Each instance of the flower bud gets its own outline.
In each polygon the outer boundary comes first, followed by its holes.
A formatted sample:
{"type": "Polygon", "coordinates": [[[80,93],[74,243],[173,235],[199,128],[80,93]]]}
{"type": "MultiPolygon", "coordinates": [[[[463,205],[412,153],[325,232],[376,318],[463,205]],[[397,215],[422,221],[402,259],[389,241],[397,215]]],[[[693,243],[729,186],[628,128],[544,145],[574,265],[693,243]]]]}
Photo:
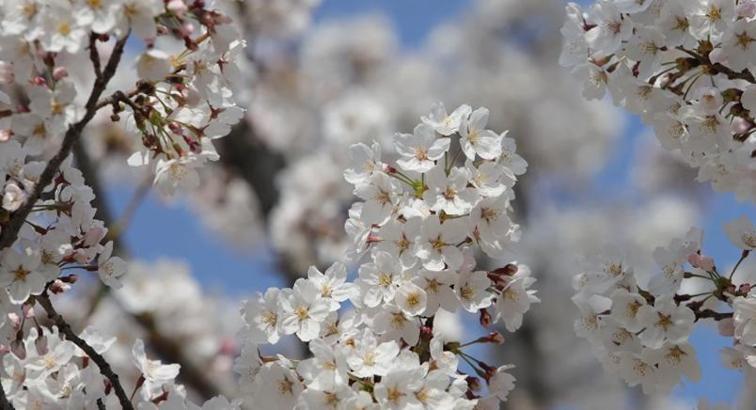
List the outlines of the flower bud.
{"type": "Polygon", "coordinates": [[[62,79],[68,76],[68,72],[66,68],[61,66],[59,66],[54,68],[53,73],[53,78],[57,81],[62,79]]]}

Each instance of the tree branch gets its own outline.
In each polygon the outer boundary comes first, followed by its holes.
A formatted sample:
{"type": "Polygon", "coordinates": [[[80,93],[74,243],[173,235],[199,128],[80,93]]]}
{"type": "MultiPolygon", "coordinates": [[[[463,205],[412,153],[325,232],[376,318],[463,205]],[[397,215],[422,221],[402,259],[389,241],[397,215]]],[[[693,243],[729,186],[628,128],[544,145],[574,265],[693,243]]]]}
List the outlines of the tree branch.
{"type": "Polygon", "coordinates": [[[72,330],[70,326],[65,320],[54,308],[46,292],[44,292],[40,295],[34,298],[44,309],[47,313],[49,318],[55,323],[61,333],[65,335],[67,339],[83,350],[95,364],[99,367],[101,374],[109,380],[123,409],[128,409],[133,410],[133,406],[128,396],[120,383],[118,375],[112,369],[107,361],[72,330]]]}
{"type": "MultiPolygon", "coordinates": [[[[86,110],[84,117],[76,123],[70,126],[66,132],[63,141],[59,150],[48,162],[32,192],[22,206],[12,214],[7,224],[3,226],[0,235],[0,251],[13,245],[18,237],[18,233],[32,209],[40,197],[43,191],[52,181],[64,160],[68,157],[74,144],[79,138],[83,129],[95,115],[97,102],[115,73],[121,59],[129,33],[123,37],[117,41],[104,71],[97,75],[91,92],[85,106],[86,110]]],[[[0,405],[5,409],[14,409],[8,401],[5,395],[4,389],[0,385],[0,405]]],[[[96,54],[96,48],[94,52],[90,50],[92,56],[96,54]]],[[[95,71],[99,71],[97,63],[95,71]]]]}
{"type": "Polygon", "coordinates": [[[118,40],[104,69],[101,76],[96,77],[92,90],[85,106],[86,111],[84,117],[76,123],[70,126],[66,132],[63,141],[59,150],[48,162],[32,192],[22,206],[12,214],[6,226],[4,226],[0,235],[0,250],[12,246],[18,237],[18,233],[24,222],[44,190],[53,180],[61,165],[69,155],[74,144],[79,138],[84,128],[91,120],[97,111],[97,102],[115,73],[121,59],[129,34],[127,33],[124,37],[118,40]]]}

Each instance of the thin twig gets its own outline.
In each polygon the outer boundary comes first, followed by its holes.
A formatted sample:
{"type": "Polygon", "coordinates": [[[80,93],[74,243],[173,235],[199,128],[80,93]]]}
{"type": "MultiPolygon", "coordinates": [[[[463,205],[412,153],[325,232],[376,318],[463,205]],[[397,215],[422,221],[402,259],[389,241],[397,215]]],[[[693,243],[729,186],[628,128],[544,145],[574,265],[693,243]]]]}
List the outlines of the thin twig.
{"type": "Polygon", "coordinates": [[[729,276],[730,281],[743,261],[747,258],[751,251],[747,250],[743,250],[740,258],[735,265],[732,270],[729,276]]]}
{"type": "Polygon", "coordinates": [[[98,353],[72,330],[70,326],[65,320],[54,308],[46,292],[34,298],[43,308],[47,312],[48,316],[56,325],[61,333],[65,335],[67,339],[84,351],[95,364],[99,367],[101,374],[109,380],[123,409],[133,409],[134,408],[122,386],[117,375],[112,369],[103,356],[98,353]]]}

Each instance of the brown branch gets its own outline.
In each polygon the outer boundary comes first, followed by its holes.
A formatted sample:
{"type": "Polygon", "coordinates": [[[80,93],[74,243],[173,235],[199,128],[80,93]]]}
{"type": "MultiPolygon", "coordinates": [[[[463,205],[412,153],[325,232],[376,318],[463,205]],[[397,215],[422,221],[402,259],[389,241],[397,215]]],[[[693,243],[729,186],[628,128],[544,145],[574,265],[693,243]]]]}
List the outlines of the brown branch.
{"type": "MultiPolygon", "coordinates": [[[[32,209],[41,196],[44,189],[52,182],[62,163],[68,156],[84,128],[95,115],[97,102],[115,73],[121,59],[129,33],[123,37],[117,41],[104,71],[96,77],[91,93],[85,105],[86,111],[84,117],[76,123],[69,127],[65,134],[63,141],[59,150],[48,162],[32,192],[22,206],[12,214],[9,221],[2,229],[0,236],[0,251],[13,245],[18,237],[18,233],[32,209]]],[[[1,385],[0,387],[0,405],[4,409],[13,407],[8,401],[1,385]]]]}
{"type": "Polygon", "coordinates": [[[96,46],[96,43],[99,37],[95,32],[90,33],[89,46],[89,53],[90,59],[93,65],[94,72],[96,77],[101,77],[102,75],[101,63],[99,53],[96,46]]]}
{"type": "Polygon", "coordinates": [[[4,390],[0,384],[0,408],[2,408],[2,410],[15,410],[14,406],[12,404],[7,398],[5,394],[4,390]]]}
{"type": "Polygon", "coordinates": [[[725,74],[728,78],[732,80],[737,79],[744,80],[753,84],[756,84],[756,80],[751,72],[747,68],[741,72],[735,71],[727,67],[720,63],[717,63],[712,65],[712,66],[717,72],[725,74]]]}
{"type": "Polygon", "coordinates": [[[72,330],[70,326],[65,320],[54,308],[46,292],[44,292],[40,295],[34,298],[43,308],[47,312],[48,316],[56,325],[61,333],[65,335],[67,339],[83,350],[95,364],[99,367],[101,374],[109,380],[123,409],[129,409],[133,410],[134,408],[128,396],[120,383],[118,375],[114,372],[103,356],[98,353],[72,330]]]}
{"type": "Polygon", "coordinates": [[[63,141],[59,150],[48,162],[32,192],[22,206],[12,214],[10,219],[0,235],[0,250],[10,247],[16,240],[20,229],[35,204],[39,199],[44,189],[52,182],[62,163],[67,158],[86,125],[91,121],[97,111],[97,102],[115,73],[121,59],[129,34],[127,33],[124,37],[118,40],[104,69],[101,76],[96,77],[91,93],[85,105],[85,114],[83,118],[69,127],[65,134],[63,141]]]}

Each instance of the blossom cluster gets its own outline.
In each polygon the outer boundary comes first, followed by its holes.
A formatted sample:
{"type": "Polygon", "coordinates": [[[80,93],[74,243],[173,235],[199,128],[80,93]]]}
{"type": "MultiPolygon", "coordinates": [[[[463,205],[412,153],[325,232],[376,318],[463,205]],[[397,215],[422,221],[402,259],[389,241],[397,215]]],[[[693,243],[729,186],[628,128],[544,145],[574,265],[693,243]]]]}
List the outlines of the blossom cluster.
{"type": "MultiPolygon", "coordinates": [[[[234,102],[230,82],[236,74],[234,60],[244,46],[229,18],[202,1],[122,0],[95,1],[65,0],[8,0],[0,5],[0,246],[0,335],[3,364],[9,379],[3,379],[2,407],[37,408],[91,408],[106,405],[129,407],[130,400],[102,357],[114,342],[88,329],[78,336],[52,306],[50,295],[66,292],[77,279],[75,272],[96,272],[101,282],[114,289],[120,288],[128,265],[114,254],[114,234],[96,217],[95,194],[70,156],[90,121],[101,111],[110,108],[110,120],[138,130],[142,149],[129,159],[131,165],[151,165],[158,188],[167,193],[196,181],[194,168],[217,156],[211,141],[228,133],[243,112],[234,102]],[[116,87],[111,82],[123,65],[121,60],[132,33],[146,44],[136,63],[138,78],[131,89],[116,87]],[[81,62],[91,64],[93,76],[82,81],[81,62]],[[160,50],[174,44],[182,45],[173,55],[160,50]],[[35,315],[35,310],[53,321],[52,325],[35,315]]],[[[183,403],[186,393],[174,381],[179,367],[147,360],[141,340],[134,346],[134,363],[141,375],[134,389],[140,389],[142,408],[167,400],[183,403]]]]}
{"type": "Polygon", "coordinates": [[[631,386],[640,385],[646,394],[669,393],[684,377],[693,381],[699,380],[701,371],[695,352],[688,339],[697,322],[709,320],[717,321],[721,335],[733,336],[733,347],[724,349],[722,355],[728,367],[739,368],[756,365],[756,338],[752,328],[756,321],[756,292],[751,291],[752,285],[741,280],[735,275],[740,264],[756,246],[756,231],[747,218],[743,217],[725,226],[729,238],[742,252],[740,260],[728,274],[719,270],[713,258],[702,253],[702,231],[693,227],[684,238],[672,240],[667,246],[657,248],[652,255],[659,269],[650,277],[635,271],[619,257],[608,257],[593,264],[575,278],[574,285],[578,292],[572,299],[580,310],[580,318],[574,323],[577,334],[589,340],[597,356],[608,371],[621,377],[631,386]]]}
{"type": "Polygon", "coordinates": [[[516,154],[513,140],[486,128],[488,109],[473,110],[465,104],[450,114],[438,103],[412,134],[397,134],[393,143],[400,157],[393,166],[382,162],[379,144],[351,146],[353,165],[343,173],[361,200],[352,206],[346,228],[353,245],[348,254],[350,261],[360,263],[355,281],[348,281],[347,267],[339,261],[323,272],[313,267],[289,289],[272,288],[245,303],[242,312],[247,326],[243,332],[245,344],[236,368],[241,375],[241,388],[249,391],[261,408],[476,408],[497,408],[513,387],[514,377],[508,372],[511,366],[492,367],[470,355],[464,348],[481,343],[501,343],[504,337],[496,331],[463,344],[441,331],[444,312],[465,311],[478,314],[484,328],[500,321],[512,333],[520,327],[523,315],[537,299],[528,267],[514,262],[493,271],[475,270],[475,248],[499,258],[518,236],[518,229],[509,216],[512,189],[519,175],[525,172],[526,162],[516,154]],[[293,334],[307,344],[313,357],[301,360],[263,356],[259,346],[278,343],[282,336],[293,334]],[[471,375],[460,372],[460,358],[471,368],[471,375]],[[481,393],[481,378],[488,383],[487,393],[481,393]],[[352,310],[339,312],[349,302],[352,310]],[[452,149],[452,140],[458,141],[458,148],[452,149]]]}
{"type": "MultiPolygon", "coordinates": [[[[99,369],[89,361],[89,355],[60,334],[57,327],[31,328],[28,336],[6,353],[3,359],[3,369],[9,376],[4,382],[4,388],[14,404],[18,408],[109,408],[118,406],[118,402],[112,392],[113,388],[101,374],[99,369]]],[[[138,339],[134,344],[130,356],[131,364],[141,375],[134,391],[139,393],[137,400],[142,403],[143,408],[159,408],[153,403],[162,403],[161,408],[172,408],[179,409],[200,408],[186,401],[186,392],[174,382],[181,366],[175,364],[164,365],[160,361],[147,358],[143,341],[138,339]]],[[[99,354],[106,354],[116,341],[115,337],[107,338],[89,326],[79,336],[99,354]]],[[[203,409],[225,410],[239,407],[222,397],[216,397],[204,404],[203,409]]]]}
{"type": "Polygon", "coordinates": [[[641,116],[644,122],[652,126],[660,143],[669,150],[679,150],[690,165],[698,169],[698,181],[710,181],[716,190],[735,192],[738,197],[750,201],[756,200],[756,183],[753,153],[756,146],[756,81],[753,74],[756,61],[756,2],[749,0],[646,0],[640,1],[608,0],[597,2],[585,11],[573,2],[567,6],[567,20],[562,30],[565,41],[560,61],[584,81],[584,96],[588,98],[602,98],[608,89],[615,104],[641,116]]]}

